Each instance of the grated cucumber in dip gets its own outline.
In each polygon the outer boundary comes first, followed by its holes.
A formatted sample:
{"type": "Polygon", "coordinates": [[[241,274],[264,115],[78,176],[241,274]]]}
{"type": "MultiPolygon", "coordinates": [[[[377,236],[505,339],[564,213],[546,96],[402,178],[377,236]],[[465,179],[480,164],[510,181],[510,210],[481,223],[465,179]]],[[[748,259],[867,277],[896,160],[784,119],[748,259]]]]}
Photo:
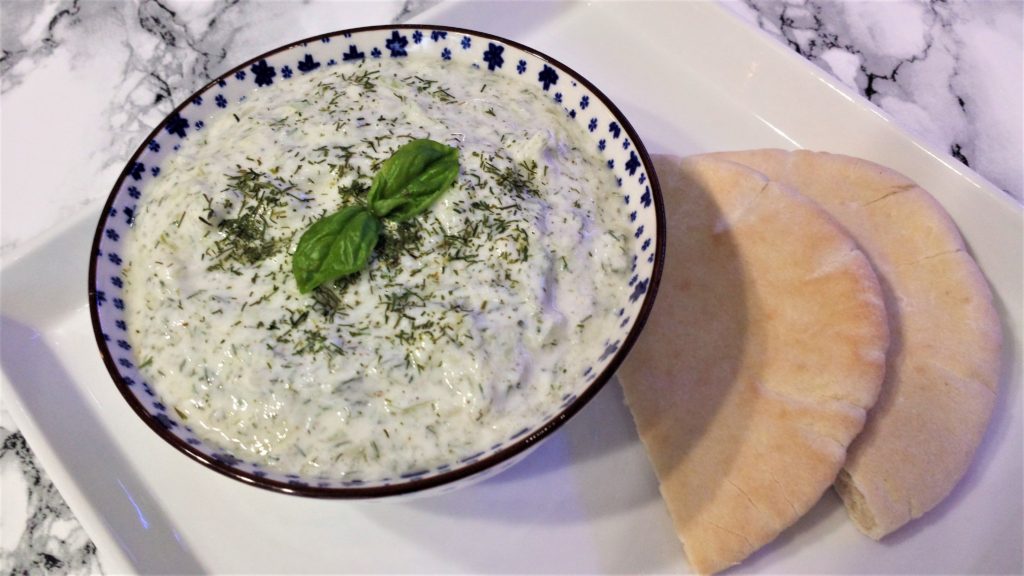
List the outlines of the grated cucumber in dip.
{"type": "Polygon", "coordinates": [[[257,91],[189,137],[142,197],[126,252],[125,297],[130,338],[142,371],[162,398],[198,436],[240,458],[283,472],[335,478],[373,480],[430,469],[483,451],[532,425],[578,387],[618,326],[617,305],[627,297],[632,236],[615,180],[559,105],[513,78],[455,63],[409,58],[326,68],[257,91]],[[426,212],[404,223],[387,221],[368,268],[301,295],[291,272],[291,257],[304,230],[326,214],[364,201],[369,183],[380,164],[404,143],[424,137],[459,148],[459,179],[426,212]]]}

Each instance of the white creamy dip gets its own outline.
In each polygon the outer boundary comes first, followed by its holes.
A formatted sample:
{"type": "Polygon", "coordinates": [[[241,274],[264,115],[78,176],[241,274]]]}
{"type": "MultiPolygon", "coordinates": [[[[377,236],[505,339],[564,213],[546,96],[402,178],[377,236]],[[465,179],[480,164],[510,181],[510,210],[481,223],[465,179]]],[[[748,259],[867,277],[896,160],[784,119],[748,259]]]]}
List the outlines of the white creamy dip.
{"type": "Polygon", "coordinates": [[[430,469],[478,453],[532,425],[567,394],[580,392],[584,372],[605,348],[604,336],[617,332],[617,305],[628,297],[632,234],[612,175],[559,105],[513,78],[458,64],[413,57],[326,68],[257,91],[189,136],[142,197],[126,252],[125,297],[130,337],[142,372],[165,402],[202,438],[238,457],[286,473],[370,480],[430,469]],[[401,226],[389,222],[368,269],[303,296],[291,273],[291,256],[303,231],[317,218],[360,201],[379,163],[411,138],[428,138],[458,147],[461,170],[457,182],[427,212],[401,226]]]}

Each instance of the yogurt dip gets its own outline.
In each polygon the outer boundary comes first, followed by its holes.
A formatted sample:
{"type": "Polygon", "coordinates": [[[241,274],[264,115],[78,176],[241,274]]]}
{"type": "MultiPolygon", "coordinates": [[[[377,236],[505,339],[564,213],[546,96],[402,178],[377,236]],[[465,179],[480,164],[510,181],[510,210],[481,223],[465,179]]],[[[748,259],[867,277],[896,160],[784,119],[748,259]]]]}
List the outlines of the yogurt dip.
{"type": "Polygon", "coordinates": [[[613,177],[559,104],[512,78],[453,62],[443,64],[412,57],[325,68],[255,92],[186,140],[141,199],[132,234],[125,247],[124,289],[129,336],[142,372],[163,400],[198,436],[237,457],[284,473],[371,481],[430,469],[477,454],[533,425],[565,396],[581,392],[585,372],[608,344],[603,336],[618,331],[617,304],[627,298],[633,240],[624,204],[613,177]],[[368,269],[301,295],[291,274],[291,256],[303,231],[317,218],[362,201],[376,168],[398,147],[414,138],[429,138],[459,148],[459,180],[425,213],[401,225],[389,221],[368,269]]]}

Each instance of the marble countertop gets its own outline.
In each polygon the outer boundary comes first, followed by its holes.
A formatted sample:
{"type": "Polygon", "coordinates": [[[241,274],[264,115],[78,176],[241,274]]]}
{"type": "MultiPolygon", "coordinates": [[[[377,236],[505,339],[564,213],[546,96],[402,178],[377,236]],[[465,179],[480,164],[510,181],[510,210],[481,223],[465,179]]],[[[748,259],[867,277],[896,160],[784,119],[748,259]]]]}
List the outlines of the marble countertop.
{"type": "MultiPolygon", "coordinates": [[[[3,54],[0,60],[0,124],[2,135],[2,215],[0,221],[0,255],[5,261],[23,245],[81,211],[97,209],[135,146],[172,107],[213,76],[248,57],[295,39],[292,29],[327,30],[385,22],[401,22],[436,3],[432,0],[389,1],[364,4],[319,1],[298,6],[277,2],[139,0],[135,2],[90,2],[83,0],[0,2],[3,54]],[[47,130],[45,140],[36,129],[40,121],[61,130],[47,130]]],[[[1015,0],[982,2],[902,1],[747,0],[727,3],[737,17],[750,22],[876,104],[916,138],[964,163],[1017,200],[1024,198],[1022,40],[1023,4],[1015,0]]],[[[5,573],[103,573],[96,549],[38,463],[10,415],[0,403],[0,569],[5,573]]]]}

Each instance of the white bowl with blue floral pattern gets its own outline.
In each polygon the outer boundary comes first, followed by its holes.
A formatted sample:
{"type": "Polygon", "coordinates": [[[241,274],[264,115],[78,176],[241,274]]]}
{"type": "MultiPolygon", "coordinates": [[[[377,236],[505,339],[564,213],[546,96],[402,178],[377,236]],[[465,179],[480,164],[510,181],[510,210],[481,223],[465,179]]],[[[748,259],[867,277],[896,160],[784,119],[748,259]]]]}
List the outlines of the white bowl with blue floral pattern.
{"type": "Polygon", "coordinates": [[[483,33],[450,27],[401,25],[360,28],[317,36],[270,51],[236,67],[199,90],[180,105],[150,133],[124,167],[106,203],[95,234],[89,276],[90,309],[97,342],[112,379],[133,410],[164,440],[201,464],[244,483],[289,494],[334,498],[361,498],[442,492],[487,477],[514,464],[580,410],[609,380],[637,338],[652,307],[664,258],[664,220],[661,196],[651,161],[634,129],[612,102],[588,81],[560,62],[518,43],[483,33]],[[583,374],[579,394],[567,394],[526,428],[481,452],[428,470],[373,480],[315,478],[270,471],[206,443],[163,402],[155,388],[141,374],[128,337],[122,279],[124,241],[131,236],[138,203],[185,140],[201,132],[212,115],[227,112],[255,89],[267,89],[320,67],[349,66],[367,59],[399,59],[413,54],[445,60],[462,61],[492,73],[518,77],[526,85],[561,105],[569,118],[579,124],[614,175],[636,239],[628,295],[618,309],[619,331],[609,335],[583,374]]]}

